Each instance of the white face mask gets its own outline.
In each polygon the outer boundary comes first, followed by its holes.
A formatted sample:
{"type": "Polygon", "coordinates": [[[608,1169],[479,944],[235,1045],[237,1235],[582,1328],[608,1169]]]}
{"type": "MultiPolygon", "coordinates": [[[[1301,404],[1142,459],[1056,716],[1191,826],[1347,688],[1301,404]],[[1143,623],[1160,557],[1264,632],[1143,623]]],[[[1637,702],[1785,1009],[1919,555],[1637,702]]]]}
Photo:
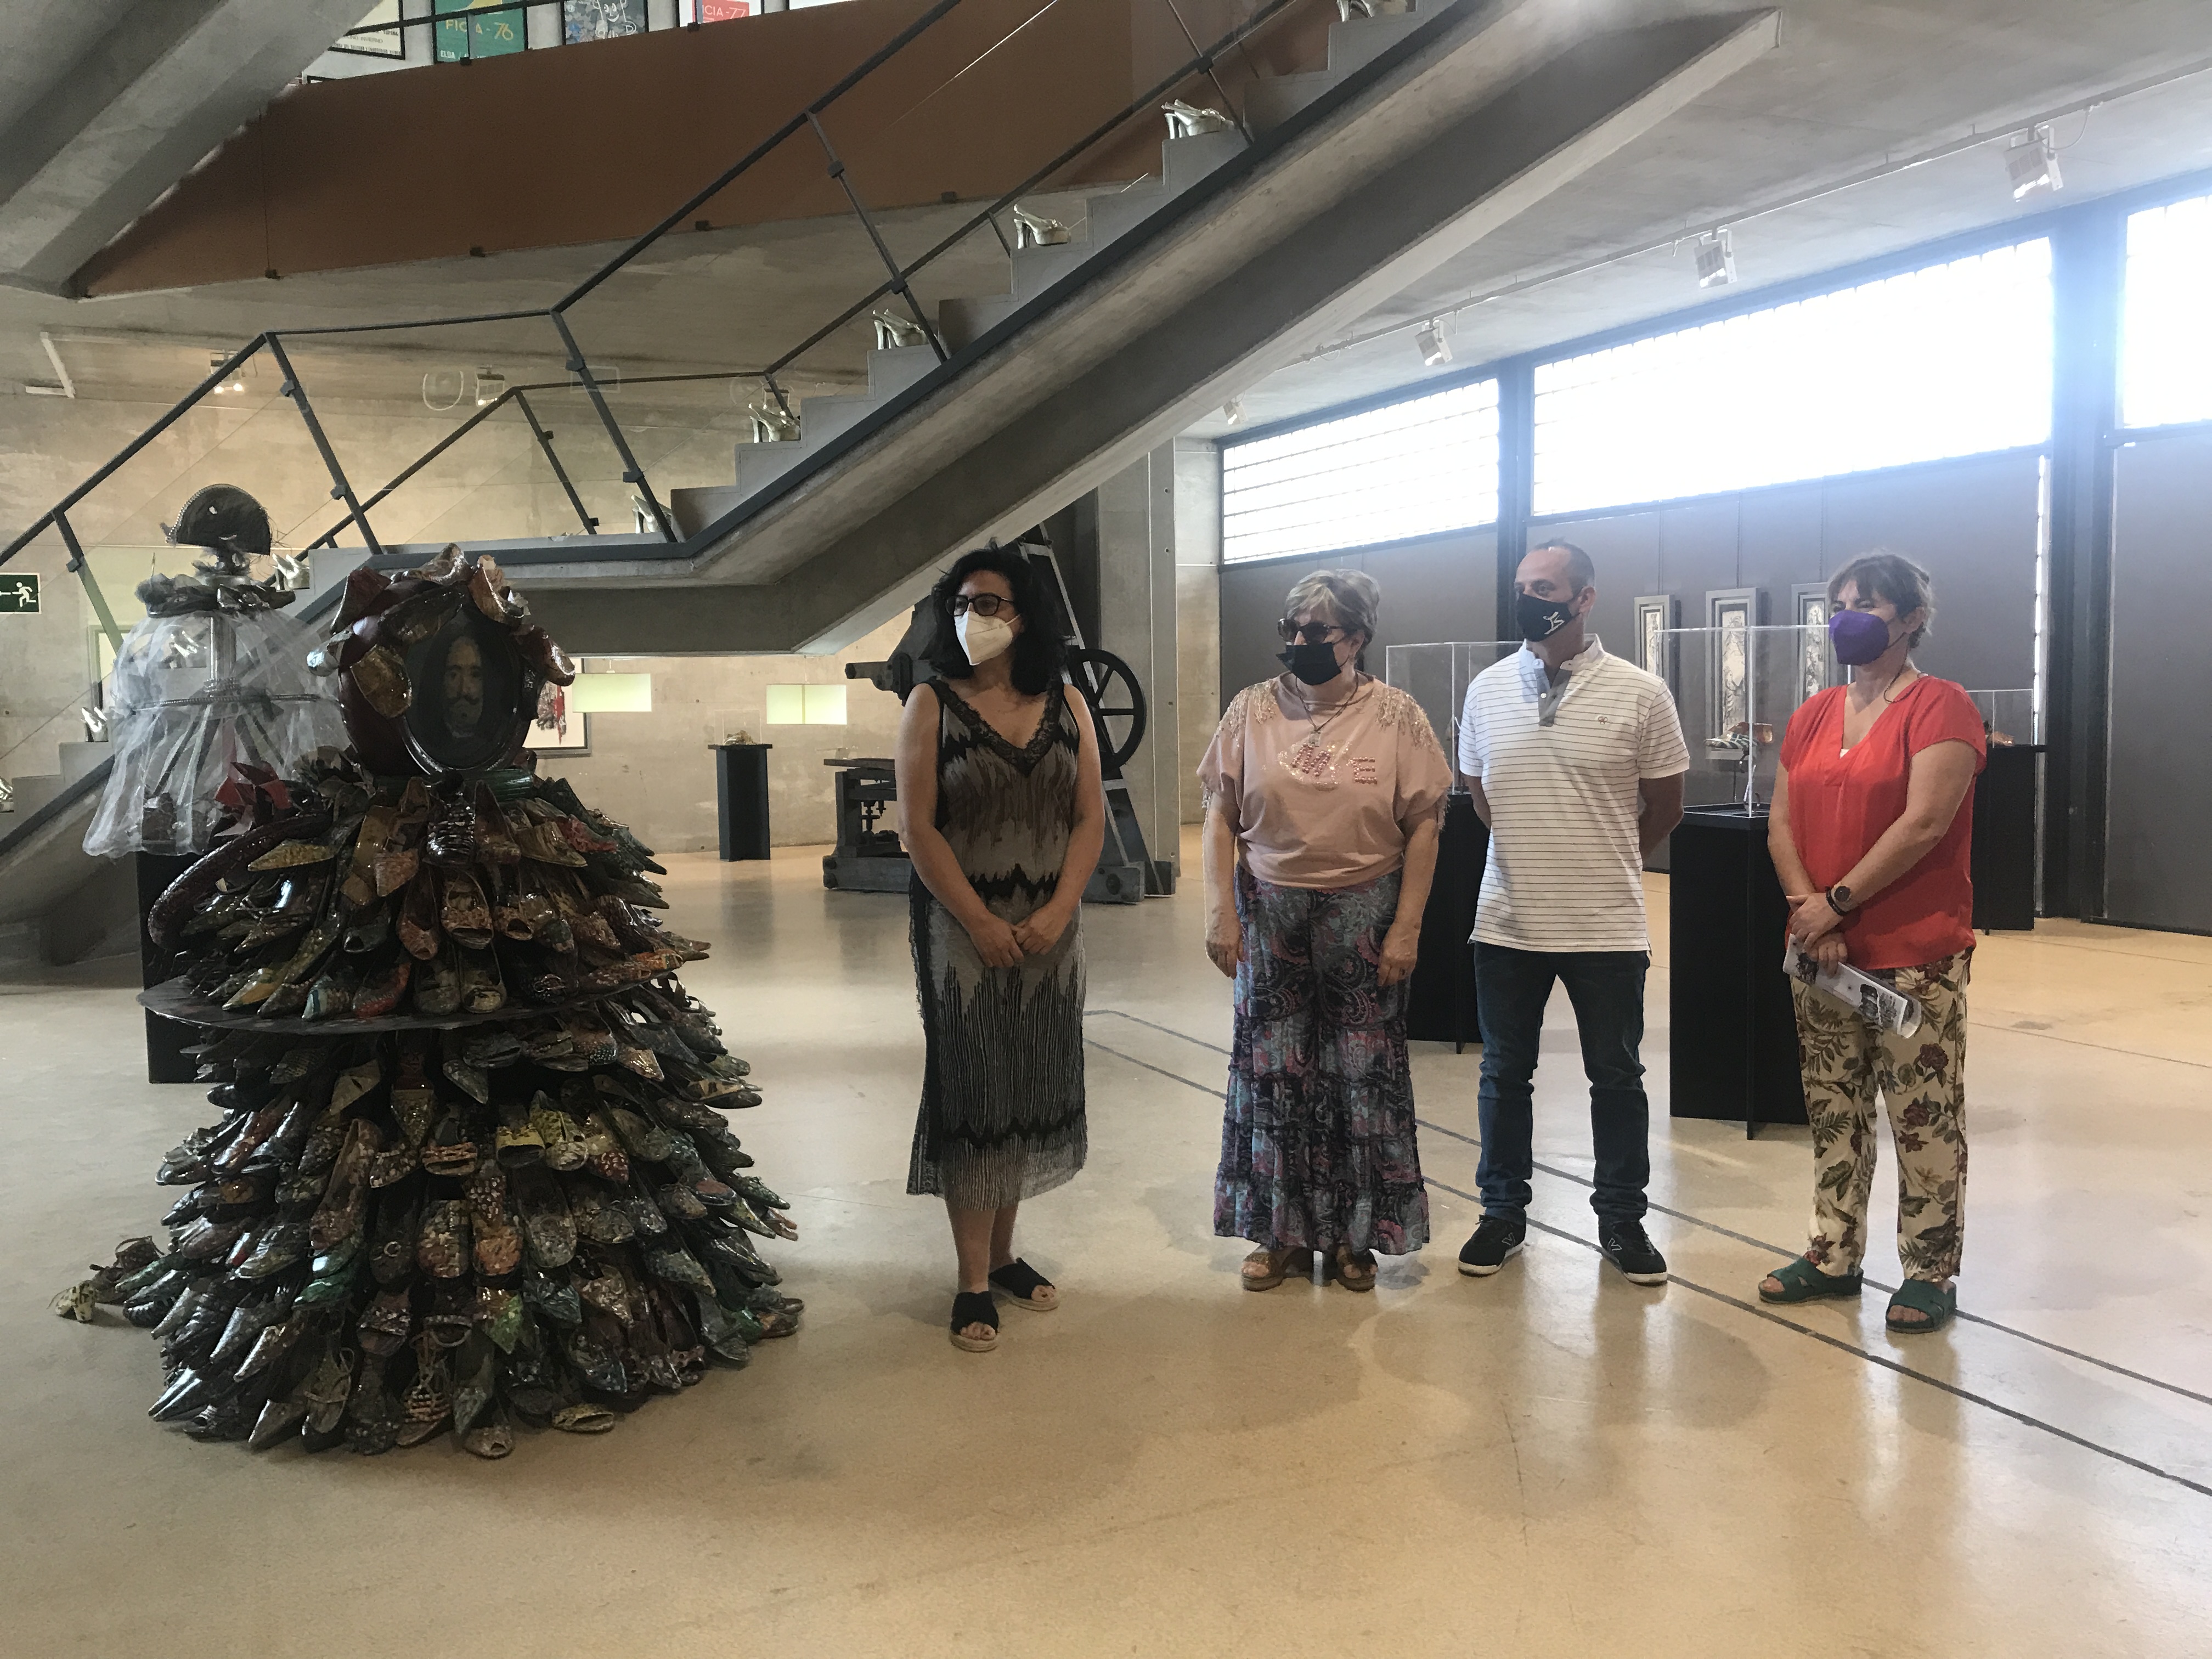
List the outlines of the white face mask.
{"type": "Polygon", "coordinates": [[[1015,635],[1010,623],[1000,617],[983,617],[972,611],[964,613],[957,620],[956,631],[960,644],[971,666],[1003,654],[1011,647],[1015,635]]]}

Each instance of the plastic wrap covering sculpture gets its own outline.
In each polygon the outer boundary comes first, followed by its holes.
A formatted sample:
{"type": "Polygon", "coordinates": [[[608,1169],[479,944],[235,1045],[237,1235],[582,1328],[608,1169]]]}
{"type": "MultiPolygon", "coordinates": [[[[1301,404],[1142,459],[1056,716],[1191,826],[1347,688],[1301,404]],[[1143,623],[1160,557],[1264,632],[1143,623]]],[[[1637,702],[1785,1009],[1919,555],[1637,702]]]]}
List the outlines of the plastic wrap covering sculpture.
{"type": "Polygon", "coordinates": [[[137,852],[188,855],[208,848],[220,812],[215,796],[237,764],[284,769],[317,748],[344,741],[337,700],[304,666],[309,637],[301,625],[278,613],[295,599],[301,568],[273,550],[267,515],[250,495],[232,486],[216,484],[196,493],[166,533],[173,544],[204,550],[190,574],[150,576],[137,591],[148,613],[121,644],[102,716],[106,738],[114,745],[112,774],[83,843],[87,853],[106,858],[137,852]],[[252,561],[265,556],[276,562],[274,574],[259,580],[250,574],[252,561]]]}

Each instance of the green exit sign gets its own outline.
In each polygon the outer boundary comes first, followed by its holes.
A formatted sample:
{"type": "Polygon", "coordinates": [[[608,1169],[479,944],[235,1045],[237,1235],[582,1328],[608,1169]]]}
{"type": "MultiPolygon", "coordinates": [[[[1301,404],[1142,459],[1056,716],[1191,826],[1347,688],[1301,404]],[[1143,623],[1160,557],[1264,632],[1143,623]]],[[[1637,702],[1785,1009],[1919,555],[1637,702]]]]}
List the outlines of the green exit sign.
{"type": "Polygon", "coordinates": [[[0,613],[32,614],[40,611],[40,577],[33,573],[14,574],[0,572],[0,613]]]}

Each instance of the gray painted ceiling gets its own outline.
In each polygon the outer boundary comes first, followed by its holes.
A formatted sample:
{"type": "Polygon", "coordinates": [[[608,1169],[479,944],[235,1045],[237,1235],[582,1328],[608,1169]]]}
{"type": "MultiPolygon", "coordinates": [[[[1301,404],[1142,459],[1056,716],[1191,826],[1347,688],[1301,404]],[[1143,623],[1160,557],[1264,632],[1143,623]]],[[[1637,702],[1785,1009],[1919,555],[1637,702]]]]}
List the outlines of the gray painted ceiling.
{"type": "MultiPolygon", "coordinates": [[[[2058,107],[2212,62],[2212,6],[2201,0],[1952,0],[1910,5],[1852,0],[1781,0],[1782,48],[1376,312],[1352,332],[1382,338],[1311,356],[1249,388],[1243,400],[1251,423],[1281,419],[1423,379],[1410,325],[1474,297],[1512,289],[1455,319],[1455,367],[1479,362],[1673,311],[1698,300],[1686,248],[1617,256],[1730,218],[1742,289],[1779,282],[2212,164],[2212,72],[2185,78],[2058,121],[2066,191],[2012,202],[2000,152],[2002,136],[2058,107]],[[1796,198],[1978,133],[1999,141],[1751,219],[1746,210],[1796,198]]],[[[88,301],[0,290],[0,385],[49,377],[37,331],[54,330],[88,397],[173,398],[189,387],[211,349],[261,330],[544,304],[610,250],[574,248],[88,301]]],[[[576,319],[587,349],[635,374],[705,361],[729,368],[754,367],[793,343],[880,277],[866,240],[850,222],[817,222],[750,232],[679,235],[586,305],[576,319]]],[[[396,336],[320,357],[347,394],[413,397],[425,362],[492,363],[514,379],[555,366],[542,323],[396,336]]],[[[1003,289],[1003,262],[987,233],[960,249],[921,289],[930,300],[1003,289]]],[[[808,361],[826,386],[858,371],[863,335],[852,328],[808,361]]],[[[933,242],[963,210],[901,215],[890,234],[902,255],[933,242]]],[[[1706,0],[1627,0],[1636,15],[1741,9],[1706,0]]]]}

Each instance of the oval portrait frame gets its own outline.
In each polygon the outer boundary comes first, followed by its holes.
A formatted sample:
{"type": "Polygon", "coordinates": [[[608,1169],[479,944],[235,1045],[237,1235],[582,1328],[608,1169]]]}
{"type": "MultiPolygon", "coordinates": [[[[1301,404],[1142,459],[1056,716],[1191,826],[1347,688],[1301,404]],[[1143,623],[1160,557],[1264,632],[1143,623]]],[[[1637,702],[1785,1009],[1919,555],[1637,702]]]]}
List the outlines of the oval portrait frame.
{"type": "Polygon", "coordinates": [[[537,708],[539,676],[526,664],[510,629],[464,602],[441,628],[406,651],[404,662],[413,696],[400,722],[409,757],[430,776],[478,774],[509,762],[520,747],[537,708]]]}

